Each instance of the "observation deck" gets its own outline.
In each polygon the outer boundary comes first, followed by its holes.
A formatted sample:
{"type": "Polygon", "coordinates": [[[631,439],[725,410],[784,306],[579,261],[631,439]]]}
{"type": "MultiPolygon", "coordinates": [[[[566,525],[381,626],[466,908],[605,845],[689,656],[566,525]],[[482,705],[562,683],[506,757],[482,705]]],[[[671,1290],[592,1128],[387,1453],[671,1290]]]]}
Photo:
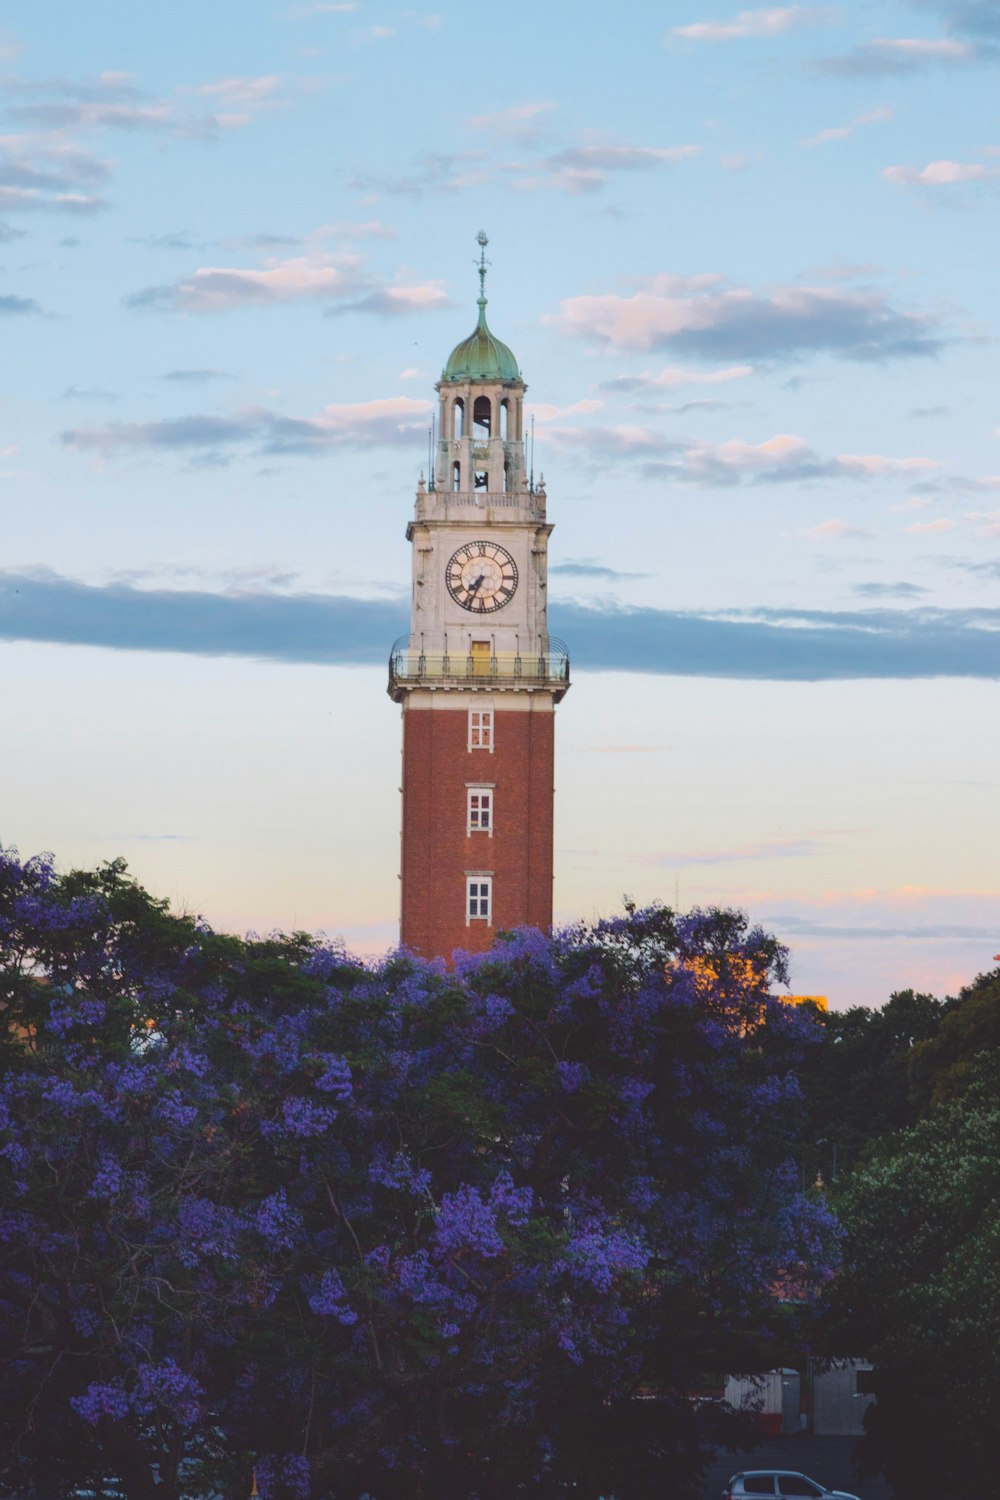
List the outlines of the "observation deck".
{"type": "Polygon", "coordinates": [[[451,690],[498,691],[536,690],[552,693],[555,703],[559,702],[570,686],[570,666],[568,650],[563,642],[554,637],[549,637],[549,651],[536,654],[495,653],[490,655],[468,655],[463,652],[439,653],[424,652],[414,637],[406,636],[396,641],[389,658],[388,694],[400,703],[408,691],[420,688],[451,690]]]}

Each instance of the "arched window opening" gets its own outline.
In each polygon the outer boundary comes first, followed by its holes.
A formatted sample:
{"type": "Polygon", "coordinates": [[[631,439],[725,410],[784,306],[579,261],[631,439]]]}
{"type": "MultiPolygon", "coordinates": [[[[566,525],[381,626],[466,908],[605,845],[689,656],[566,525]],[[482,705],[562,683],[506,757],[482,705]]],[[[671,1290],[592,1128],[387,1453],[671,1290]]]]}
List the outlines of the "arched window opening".
{"type": "Polygon", "coordinates": [[[458,397],[453,404],[453,412],[452,435],[454,439],[461,439],[464,434],[464,417],[465,413],[464,400],[458,397]]]}
{"type": "Polygon", "coordinates": [[[503,492],[506,493],[509,487],[509,463],[505,462],[503,470],[503,492]]]}
{"type": "Polygon", "coordinates": [[[505,443],[509,437],[510,418],[509,405],[508,399],[504,399],[501,403],[500,410],[500,437],[505,443]]]}
{"type": "Polygon", "coordinates": [[[486,396],[480,396],[475,399],[473,411],[473,436],[475,440],[485,441],[489,440],[491,433],[491,421],[492,415],[490,398],[486,396]]]}
{"type": "Polygon", "coordinates": [[[452,464],[452,491],[457,494],[461,489],[461,464],[457,461],[452,464]]]}
{"type": "Polygon", "coordinates": [[[476,470],[474,478],[474,488],[478,490],[489,491],[489,478],[488,471],[484,470],[476,470]]]}

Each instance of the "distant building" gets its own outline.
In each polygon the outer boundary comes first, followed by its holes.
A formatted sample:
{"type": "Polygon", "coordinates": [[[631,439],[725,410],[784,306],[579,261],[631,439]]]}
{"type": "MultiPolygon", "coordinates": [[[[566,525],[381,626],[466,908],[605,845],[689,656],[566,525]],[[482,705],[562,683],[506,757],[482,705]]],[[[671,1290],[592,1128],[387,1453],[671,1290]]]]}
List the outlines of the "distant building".
{"type": "Polygon", "coordinates": [[[800,1375],[795,1369],[786,1367],[751,1375],[728,1377],[725,1384],[724,1400],[735,1409],[753,1413],[763,1435],[773,1437],[799,1431],[801,1426],[800,1413],[800,1375]]]}
{"type": "Polygon", "coordinates": [[[872,1364],[865,1359],[842,1359],[814,1365],[811,1375],[812,1395],[812,1429],[816,1436],[859,1436],[864,1432],[863,1417],[875,1398],[871,1388],[872,1364]]]}

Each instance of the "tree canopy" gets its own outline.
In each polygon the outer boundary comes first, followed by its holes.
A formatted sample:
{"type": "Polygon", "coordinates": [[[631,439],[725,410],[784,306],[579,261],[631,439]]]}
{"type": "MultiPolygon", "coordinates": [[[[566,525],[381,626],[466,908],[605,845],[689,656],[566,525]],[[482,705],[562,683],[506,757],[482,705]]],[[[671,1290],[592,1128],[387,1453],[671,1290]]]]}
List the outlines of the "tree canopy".
{"type": "Polygon", "coordinates": [[[862,1351],[874,1361],[876,1402],[868,1413],[862,1460],[871,1472],[884,1471],[904,1500],[959,1500],[991,1491],[997,1472],[996,1438],[1000,1417],[1000,1058],[984,1056],[966,1077],[966,1094],[938,1107],[849,1183],[840,1204],[846,1230],[845,1261],[834,1304],[834,1330],[845,1351],[862,1351]]]}
{"type": "Polygon", "coordinates": [[[0,859],[0,1002],[5,1008],[0,1119],[0,1492],[25,1499],[90,1494],[164,1500],[245,1493],[255,1465],[262,1495],[278,1500],[550,1495],[572,1483],[580,1496],[680,1493],[698,1472],[707,1432],[705,1408],[688,1398],[707,1371],[773,1365],[794,1340],[796,1309],[783,1300],[791,1275],[804,1306],[829,1280],[836,1230],[823,1205],[801,1195],[791,1151],[800,1101],[794,1070],[816,1027],[768,993],[784,964],[781,948],[737,913],[647,910],[547,937],[531,930],[500,935],[493,952],[445,966],[398,953],[371,967],[303,934],[237,940],[170,910],[131,881],[122,863],[59,877],[48,859],[21,860],[10,851],[0,859]]]}

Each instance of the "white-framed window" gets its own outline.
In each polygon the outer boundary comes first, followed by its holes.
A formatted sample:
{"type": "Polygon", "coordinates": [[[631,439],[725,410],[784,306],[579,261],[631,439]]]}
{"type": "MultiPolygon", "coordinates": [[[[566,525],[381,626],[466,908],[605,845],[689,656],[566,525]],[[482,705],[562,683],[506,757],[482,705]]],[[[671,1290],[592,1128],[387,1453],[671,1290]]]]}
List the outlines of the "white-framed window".
{"type": "Polygon", "coordinates": [[[493,752],[494,744],[493,709],[469,709],[468,714],[468,750],[484,749],[493,752]]]}
{"type": "Polygon", "coordinates": [[[467,830],[469,834],[477,832],[487,832],[492,838],[493,830],[493,789],[485,787],[468,787],[467,792],[467,830]]]}
{"type": "Polygon", "coordinates": [[[473,921],[486,921],[489,925],[492,921],[492,875],[475,873],[466,877],[466,925],[473,921]]]}

